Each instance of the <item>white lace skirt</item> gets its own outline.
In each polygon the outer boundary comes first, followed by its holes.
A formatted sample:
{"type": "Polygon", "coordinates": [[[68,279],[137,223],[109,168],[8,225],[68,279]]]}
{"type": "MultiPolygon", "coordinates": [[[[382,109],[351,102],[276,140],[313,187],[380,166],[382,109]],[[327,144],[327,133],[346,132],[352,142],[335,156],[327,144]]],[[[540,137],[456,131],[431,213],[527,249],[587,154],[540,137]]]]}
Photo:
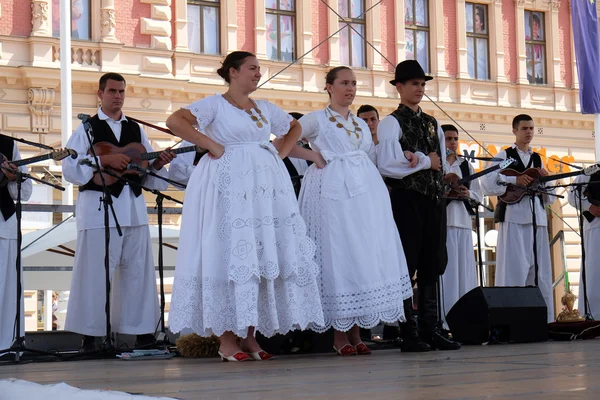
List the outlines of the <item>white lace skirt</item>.
{"type": "Polygon", "coordinates": [[[258,145],[247,144],[227,147],[224,155],[218,160],[202,158],[190,179],[185,196],[181,230],[169,320],[170,329],[175,333],[188,328],[202,336],[220,335],[229,330],[241,337],[246,337],[248,327],[253,326],[267,337],[297,329],[304,329],[311,323],[323,324],[323,316],[317,283],[317,267],[313,260],[315,245],[306,235],[306,227],[300,215],[292,186],[283,163],[272,150],[258,145]]]}
{"type": "Polygon", "coordinates": [[[368,329],[382,322],[405,321],[402,301],[412,296],[412,289],[405,257],[399,235],[394,221],[388,192],[377,170],[370,161],[366,161],[360,173],[366,173],[368,188],[366,192],[355,196],[341,195],[338,199],[324,198],[321,193],[325,169],[317,169],[313,164],[305,174],[300,197],[300,209],[308,228],[308,234],[317,244],[316,259],[319,270],[319,287],[325,320],[325,324],[313,323],[311,329],[322,332],[332,327],[339,331],[347,331],[355,325],[368,329]]]}

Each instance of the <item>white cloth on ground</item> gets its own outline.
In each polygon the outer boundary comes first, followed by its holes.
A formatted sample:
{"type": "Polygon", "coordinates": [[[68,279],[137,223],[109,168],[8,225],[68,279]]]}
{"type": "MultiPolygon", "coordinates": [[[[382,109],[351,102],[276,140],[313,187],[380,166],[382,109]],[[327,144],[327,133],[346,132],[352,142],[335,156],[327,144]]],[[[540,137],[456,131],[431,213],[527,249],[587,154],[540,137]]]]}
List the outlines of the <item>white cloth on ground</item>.
{"type": "MultiPolygon", "coordinates": [[[[115,227],[110,229],[110,245],[109,249],[110,261],[111,295],[111,323],[112,331],[127,334],[141,334],[154,333],[157,328],[159,317],[158,295],[156,285],[156,276],[153,259],[150,233],[147,225],[137,227],[122,227],[123,236],[119,237],[115,227]]],[[[65,325],[65,330],[92,336],[103,336],[106,331],[105,300],[104,229],[90,229],[79,232],[77,242],[71,288],[65,325]]]]}
{"type": "Polygon", "coordinates": [[[321,332],[331,328],[341,331],[346,331],[356,324],[367,329],[382,322],[404,321],[403,300],[412,296],[412,289],[402,244],[393,218],[389,194],[375,164],[375,154],[372,140],[367,124],[352,114],[347,120],[336,112],[328,109],[309,113],[300,119],[304,135],[311,144],[311,148],[321,153],[327,161],[325,168],[319,169],[313,164],[307,169],[299,198],[301,212],[307,224],[309,235],[317,244],[316,260],[320,269],[319,282],[326,324],[313,324],[312,329],[321,332]],[[351,132],[350,136],[343,128],[338,128],[328,119],[332,115],[337,116],[338,122],[351,132]],[[357,121],[363,132],[354,133],[353,120],[357,121]]]}
{"type": "MultiPolygon", "coordinates": [[[[315,245],[306,235],[306,227],[299,211],[293,187],[284,164],[273,145],[268,142],[271,132],[279,137],[288,133],[292,117],[267,101],[255,101],[268,123],[259,128],[245,112],[233,106],[219,94],[196,102],[187,107],[197,119],[199,131],[224,146],[225,152],[218,160],[203,156],[191,176],[185,195],[181,231],[169,320],[170,328],[174,333],[189,328],[201,336],[220,335],[229,330],[241,337],[247,337],[247,327],[253,326],[265,336],[306,328],[310,323],[323,323],[323,313],[316,280],[317,267],[313,260],[315,245]]],[[[252,114],[260,118],[254,109],[252,114]]]]}

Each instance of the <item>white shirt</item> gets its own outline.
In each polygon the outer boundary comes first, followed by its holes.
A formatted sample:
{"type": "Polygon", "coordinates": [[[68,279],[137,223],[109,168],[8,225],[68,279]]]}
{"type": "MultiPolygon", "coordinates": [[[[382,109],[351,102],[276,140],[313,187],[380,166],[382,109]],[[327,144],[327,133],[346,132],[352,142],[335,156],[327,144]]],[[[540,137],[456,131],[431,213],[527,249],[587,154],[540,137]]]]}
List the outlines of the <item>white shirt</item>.
{"type": "MultiPolygon", "coordinates": [[[[64,179],[76,185],[82,186],[92,179],[94,170],[92,167],[80,164],[82,160],[90,160],[93,164],[93,156],[87,155],[89,148],[89,144],[83,124],[76,128],[66,147],[77,151],[78,155],[76,159],[67,158],[62,162],[64,179]]],[[[113,203],[119,224],[123,227],[131,227],[147,225],[148,221],[146,203],[143,195],[135,196],[129,185],[125,185],[119,197],[112,196],[113,203]]],[[[78,230],[99,229],[104,227],[104,214],[103,205],[99,211],[101,192],[93,190],[86,190],[78,194],[76,206],[76,216],[78,230]]],[[[116,121],[106,115],[100,108],[97,116],[108,123],[118,141],[121,136],[121,122],[127,119],[123,112],[120,120],[116,121]]],[[[169,183],[155,177],[147,176],[143,182],[143,185],[152,189],[163,190],[167,189],[169,183]]],[[[149,153],[153,150],[145,132],[140,125],[141,137],[141,142],[149,153]]],[[[158,171],[151,167],[152,171],[163,177],[167,177],[168,173],[165,167],[158,171]]],[[[109,219],[110,227],[115,227],[114,218],[109,210],[109,219]]]]}
{"type": "MultiPolygon", "coordinates": [[[[500,196],[504,194],[507,188],[504,184],[516,184],[517,177],[507,177],[500,173],[500,169],[484,176],[481,181],[484,194],[490,196],[500,196]]],[[[505,222],[521,224],[532,224],[532,213],[530,196],[525,195],[520,202],[511,205],[507,205],[505,217],[505,222]]],[[[544,206],[554,203],[555,196],[542,195],[544,204],[542,204],[537,196],[535,197],[536,213],[536,221],[538,226],[547,226],[547,218],[544,206]]],[[[533,151],[530,147],[528,151],[524,152],[515,145],[511,146],[516,149],[521,160],[526,167],[529,164],[533,151]]],[[[495,157],[504,160],[507,158],[506,151],[501,151],[495,157]]],[[[548,193],[553,194],[555,190],[549,190],[548,193]]],[[[492,164],[497,165],[501,161],[497,161],[492,164]]]]}
{"type": "MultiPolygon", "coordinates": [[[[574,188],[575,189],[570,190],[568,196],[568,201],[571,206],[579,210],[580,209],[579,204],[578,189],[574,188]]],[[[593,229],[600,228],[600,218],[596,217],[591,223],[587,221],[584,216],[584,232],[593,229]]],[[[583,211],[589,211],[591,204],[585,195],[583,195],[588,185],[584,185],[581,189],[582,196],[581,203],[583,211]]],[[[583,175],[579,175],[574,179],[573,183],[588,183],[590,180],[590,176],[583,175]]]]}
{"type": "MultiPolygon", "coordinates": [[[[421,170],[426,170],[431,168],[431,162],[427,154],[420,152],[415,153],[419,160],[417,166],[413,168],[409,168],[409,164],[404,155],[404,151],[401,146],[399,141],[402,135],[402,130],[396,118],[390,115],[382,119],[378,126],[377,132],[379,143],[374,147],[377,155],[377,166],[382,176],[400,179],[421,170]]],[[[440,143],[440,151],[443,159],[446,153],[445,144],[445,136],[438,122],[438,136],[440,143]]]]}
{"type": "MultiPolygon", "coordinates": [[[[472,220],[471,216],[468,212],[463,201],[452,201],[446,206],[447,220],[447,227],[454,227],[472,229],[472,220]]],[[[470,198],[478,202],[481,202],[483,198],[479,181],[479,179],[475,179],[470,182],[470,198]]],[[[456,160],[452,165],[445,161],[445,174],[453,173],[462,178],[462,173],[460,167],[462,160],[456,160]]],[[[474,170],[470,162],[468,165],[471,174],[474,174],[474,170]]]]}
{"type": "MultiPolygon", "coordinates": [[[[3,216],[0,212],[0,239],[17,239],[17,228],[16,213],[12,215],[9,219],[5,221],[3,216]]],[[[21,183],[21,201],[24,202],[30,199],[32,192],[32,181],[28,179],[21,183]]],[[[17,183],[11,181],[7,183],[7,188],[12,199],[17,200],[17,183]]],[[[16,161],[21,159],[21,157],[16,143],[14,143],[13,148],[12,161],[16,161]]],[[[28,173],[28,168],[25,166],[20,166],[19,170],[24,173],[28,173]]]]}
{"type": "MultiPolygon", "coordinates": [[[[194,161],[197,152],[192,151],[192,152],[181,153],[170,163],[169,170],[169,179],[183,184],[187,185],[188,182],[195,168],[194,161]]],[[[196,146],[192,143],[187,141],[183,141],[179,147],[196,146]]],[[[182,190],[184,189],[176,186],[175,187],[182,190]]]]}

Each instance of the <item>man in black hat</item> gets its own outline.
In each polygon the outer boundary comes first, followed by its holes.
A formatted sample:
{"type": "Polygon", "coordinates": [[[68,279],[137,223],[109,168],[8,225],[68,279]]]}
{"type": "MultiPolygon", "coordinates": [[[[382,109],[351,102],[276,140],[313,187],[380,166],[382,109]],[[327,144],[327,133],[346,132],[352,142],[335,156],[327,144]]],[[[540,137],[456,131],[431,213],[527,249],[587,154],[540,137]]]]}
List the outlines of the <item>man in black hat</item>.
{"type": "Polygon", "coordinates": [[[416,278],[418,285],[418,331],[412,311],[412,299],[406,300],[404,305],[407,322],[401,324],[402,351],[427,351],[431,349],[447,350],[458,349],[461,345],[441,335],[438,312],[438,280],[445,270],[447,261],[446,244],[446,220],[443,178],[443,162],[445,151],[444,134],[435,118],[423,112],[419,106],[425,91],[426,81],[434,79],[426,74],[416,60],[406,60],[396,66],[395,79],[389,82],[398,90],[401,101],[399,107],[390,115],[381,120],[378,129],[379,143],[376,147],[378,167],[391,189],[391,199],[394,216],[403,245],[411,278],[417,273],[416,278]]]}

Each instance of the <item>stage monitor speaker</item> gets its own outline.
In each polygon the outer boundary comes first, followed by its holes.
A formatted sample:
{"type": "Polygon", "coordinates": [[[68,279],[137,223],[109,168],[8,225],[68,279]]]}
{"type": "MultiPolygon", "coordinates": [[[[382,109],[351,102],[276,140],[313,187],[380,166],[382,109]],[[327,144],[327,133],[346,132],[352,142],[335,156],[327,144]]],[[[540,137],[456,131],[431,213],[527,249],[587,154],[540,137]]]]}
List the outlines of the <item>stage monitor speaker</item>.
{"type": "Polygon", "coordinates": [[[447,314],[446,320],[454,339],[463,344],[481,344],[487,342],[535,342],[548,340],[547,315],[547,306],[538,287],[477,287],[460,298],[447,314]]]}

